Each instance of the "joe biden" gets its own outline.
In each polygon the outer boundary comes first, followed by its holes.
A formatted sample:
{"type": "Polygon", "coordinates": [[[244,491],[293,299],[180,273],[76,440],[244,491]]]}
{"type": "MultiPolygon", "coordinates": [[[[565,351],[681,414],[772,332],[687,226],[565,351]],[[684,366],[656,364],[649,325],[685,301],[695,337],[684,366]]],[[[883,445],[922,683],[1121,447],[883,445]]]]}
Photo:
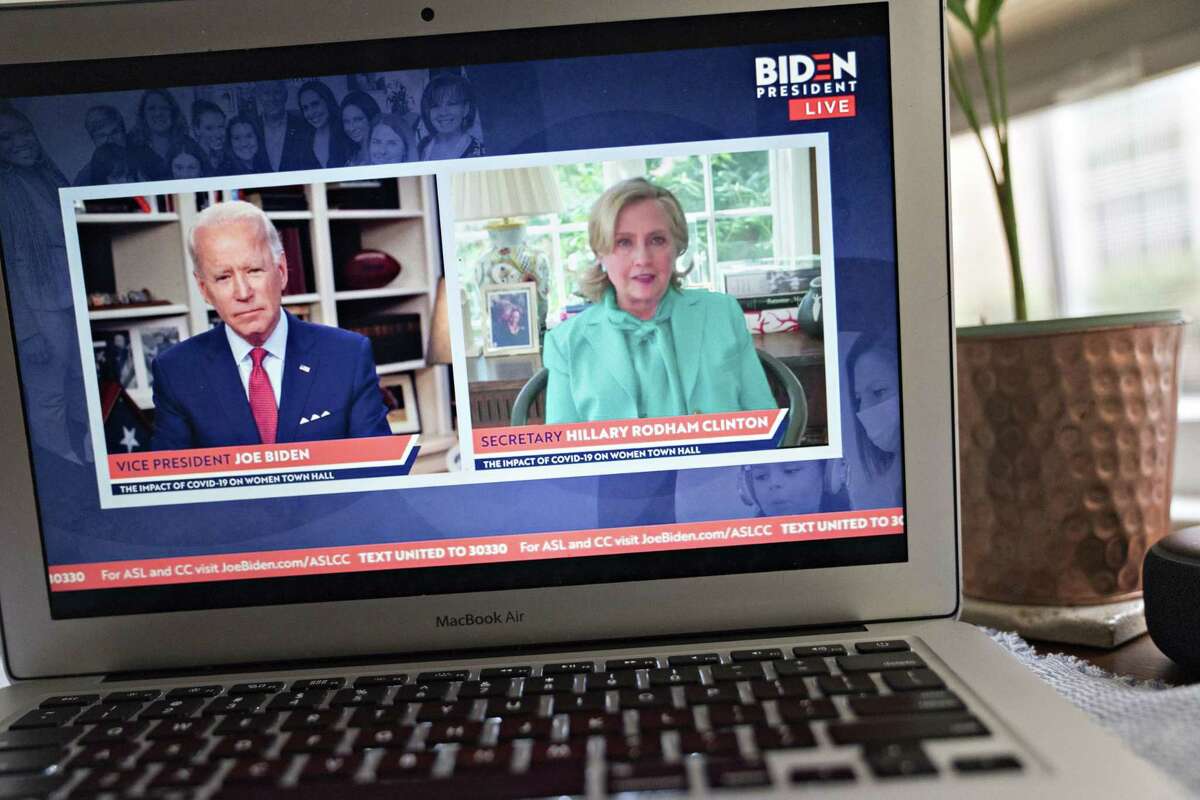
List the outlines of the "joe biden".
{"type": "Polygon", "coordinates": [[[306,323],[283,311],[280,305],[287,281],[287,264],[279,234],[270,219],[257,207],[242,201],[215,203],[200,213],[188,236],[188,248],[200,293],[219,315],[222,323],[165,351],[153,363],[155,418],[152,450],[167,450],[369,437],[390,434],[369,341],[363,336],[333,327],[306,323]]]}

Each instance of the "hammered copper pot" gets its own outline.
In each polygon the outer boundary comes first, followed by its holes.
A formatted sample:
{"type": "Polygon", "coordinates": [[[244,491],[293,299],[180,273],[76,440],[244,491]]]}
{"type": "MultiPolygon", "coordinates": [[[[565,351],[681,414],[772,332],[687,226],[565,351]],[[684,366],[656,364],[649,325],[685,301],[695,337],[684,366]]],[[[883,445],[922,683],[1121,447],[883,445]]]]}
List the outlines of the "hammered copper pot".
{"type": "Polygon", "coordinates": [[[1148,548],[1168,532],[1178,395],[1178,367],[1184,320],[1179,311],[1059,320],[958,329],[957,347],[964,593],[978,599],[1021,604],[1082,605],[1112,602],[1141,596],[1141,563],[1148,548]]]}

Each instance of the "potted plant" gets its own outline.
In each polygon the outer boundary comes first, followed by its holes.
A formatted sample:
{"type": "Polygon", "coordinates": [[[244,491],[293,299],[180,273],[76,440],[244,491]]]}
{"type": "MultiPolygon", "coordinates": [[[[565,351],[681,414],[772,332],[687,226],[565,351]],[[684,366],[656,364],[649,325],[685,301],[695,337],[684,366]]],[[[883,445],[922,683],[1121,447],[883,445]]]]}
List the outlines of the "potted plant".
{"type": "Polygon", "coordinates": [[[1004,0],[946,0],[950,25],[964,28],[972,45],[969,61],[950,37],[950,89],[985,157],[994,188],[1008,252],[1016,323],[958,328],[957,348],[964,589],[966,596],[999,603],[1068,606],[1107,603],[1141,597],[1141,559],[1151,544],[1168,532],[1178,390],[1178,358],[1182,341],[1182,316],[1179,311],[1028,321],[1009,150],[1009,119],[1000,15],[1004,0]],[[976,72],[973,93],[967,64],[976,72]]]}

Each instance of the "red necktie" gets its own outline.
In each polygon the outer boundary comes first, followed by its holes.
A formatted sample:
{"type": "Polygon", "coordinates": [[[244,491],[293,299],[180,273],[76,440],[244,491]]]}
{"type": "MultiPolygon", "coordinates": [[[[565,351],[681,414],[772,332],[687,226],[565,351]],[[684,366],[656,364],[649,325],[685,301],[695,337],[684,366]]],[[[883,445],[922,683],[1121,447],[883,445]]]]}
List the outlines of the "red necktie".
{"type": "Polygon", "coordinates": [[[263,444],[274,444],[276,439],[277,419],[277,408],[274,393],[268,376],[262,364],[268,352],[259,346],[251,350],[253,365],[249,380],[249,404],[263,444]]]}

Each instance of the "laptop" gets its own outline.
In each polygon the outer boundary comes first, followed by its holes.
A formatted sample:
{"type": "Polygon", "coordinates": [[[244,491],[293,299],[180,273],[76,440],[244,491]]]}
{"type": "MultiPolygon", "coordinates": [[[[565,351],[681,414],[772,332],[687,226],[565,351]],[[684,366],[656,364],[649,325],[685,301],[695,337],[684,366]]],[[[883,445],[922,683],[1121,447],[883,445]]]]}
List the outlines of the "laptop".
{"type": "Polygon", "coordinates": [[[408,3],[370,1],[350,6],[174,2],[20,5],[0,11],[0,230],[5,298],[0,329],[5,556],[0,565],[4,657],[12,685],[0,691],[0,797],[598,797],[616,794],[918,796],[1170,795],[1172,786],[957,616],[960,598],[942,6],[935,2],[408,3]]]}

